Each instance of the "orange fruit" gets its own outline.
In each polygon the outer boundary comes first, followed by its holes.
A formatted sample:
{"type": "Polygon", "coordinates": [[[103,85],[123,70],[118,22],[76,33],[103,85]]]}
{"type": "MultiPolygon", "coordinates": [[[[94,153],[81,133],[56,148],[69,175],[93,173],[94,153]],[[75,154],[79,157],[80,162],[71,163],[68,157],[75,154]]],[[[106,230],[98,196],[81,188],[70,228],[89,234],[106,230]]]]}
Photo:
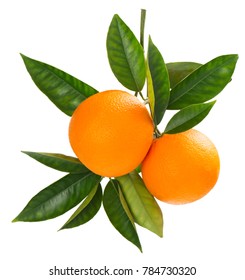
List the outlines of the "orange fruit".
{"type": "Polygon", "coordinates": [[[148,151],[153,140],[153,122],[147,109],[144,104],[140,102],[138,98],[126,92],[118,90],[110,90],[98,93],[88,98],[77,107],[72,116],[69,127],[69,138],[72,149],[82,163],[93,172],[102,176],[111,177],[115,177],[127,174],[136,168],[141,163],[148,151]]]}
{"type": "Polygon", "coordinates": [[[216,183],[219,175],[220,165],[219,155],[214,145],[207,136],[194,129],[191,129],[185,132],[176,134],[166,134],[161,137],[154,140],[150,149],[142,164],[142,176],[147,188],[153,196],[162,201],[173,204],[182,204],[192,202],[201,198],[209,192],[216,183]]]}

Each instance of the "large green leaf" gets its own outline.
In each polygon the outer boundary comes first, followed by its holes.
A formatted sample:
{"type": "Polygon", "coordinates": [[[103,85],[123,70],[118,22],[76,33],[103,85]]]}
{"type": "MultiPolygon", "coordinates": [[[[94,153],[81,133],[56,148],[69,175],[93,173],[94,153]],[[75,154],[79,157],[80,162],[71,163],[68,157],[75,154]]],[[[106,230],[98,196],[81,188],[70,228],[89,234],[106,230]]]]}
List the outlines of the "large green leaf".
{"type": "Polygon", "coordinates": [[[135,171],[128,174],[117,178],[121,186],[121,188],[130,210],[134,218],[135,222],[153,232],[161,237],[163,236],[163,219],[161,210],[153,196],[149,192],[146,187],[142,179],[139,174],[135,171]]]}
{"type": "Polygon", "coordinates": [[[194,104],[189,106],[182,109],[171,118],[166,127],[164,133],[169,134],[171,134],[183,132],[189,129],[190,129],[202,121],[208,114],[212,108],[215,103],[215,101],[211,102],[202,104],[194,104]]]}
{"type": "Polygon", "coordinates": [[[144,85],[146,76],[145,61],[143,48],[137,39],[134,34],[118,15],[114,15],[114,16],[110,24],[107,36],[107,41],[106,41],[108,57],[111,68],[114,74],[120,83],[124,86],[129,89],[137,92],[141,91],[144,85]]]}
{"type": "Polygon", "coordinates": [[[90,172],[89,173],[73,174],[69,174],[57,181],[41,191],[30,200],[26,206],[21,212],[12,222],[21,221],[26,221],[30,222],[48,220],[56,217],[64,213],[69,210],[75,206],[80,202],[89,194],[96,184],[98,184],[101,179],[101,177],[90,172]]]}
{"type": "Polygon", "coordinates": [[[154,113],[154,120],[156,124],[160,123],[162,119],[168,104],[170,93],[170,85],[168,73],[164,60],[160,52],[157,47],[153,44],[151,37],[149,37],[148,51],[147,58],[153,84],[154,94],[155,98],[154,113]]]}
{"type": "Polygon", "coordinates": [[[86,198],[70,218],[63,226],[61,229],[64,229],[76,227],[81,225],[87,222],[93,218],[99,210],[101,206],[102,200],[102,189],[100,184],[98,184],[94,186],[94,187],[90,192],[86,198]]]}
{"type": "Polygon", "coordinates": [[[70,116],[71,116],[74,111],[80,103],[88,97],[98,92],[94,88],[61,70],[45,63],[32,59],[22,54],[21,55],[22,57],[28,72],[36,85],[61,111],[70,116]]]}
{"type": "Polygon", "coordinates": [[[233,74],[238,57],[237,55],[224,55],[218,57],[203,65],[198,68],[175,86],[171,92],[169,104],[168,109],[180,109],[193,104],[203,103],[204,102],[211,99],[221,92],[224,88],[231,80],[232,74],[233,74]]]}
{"type": "Polygon", "coordinates": [[[138,247],[142,251],[141,245],[139,239],[135,226],[134,221],[126,202],[120,189],[119,184],[116,180],[110,180],[106,186],[104,192],[103,201],[103,205],[106,213],[110,221],[115,228],[128,240],[138,247]]]}
{"type": "Polygon", "coordinates": [[[82,173],[90,171],[77,159],[77,158],[61,154],[53,153],[43,153],[37,152],[23,151],[23,153],[24,153],[41,163],[47,166],[60,171],[71,173],[82,173]]]}
{"type": "Polygon", "coordinates": [[[175,87],[178,83],[195,70],[201,66],[201,64],[200,63],[192,62],[174,62],[170,63],[167,63],[166,65],[169,75],[170,82],[170,86],[171,88],[175,87]]]}

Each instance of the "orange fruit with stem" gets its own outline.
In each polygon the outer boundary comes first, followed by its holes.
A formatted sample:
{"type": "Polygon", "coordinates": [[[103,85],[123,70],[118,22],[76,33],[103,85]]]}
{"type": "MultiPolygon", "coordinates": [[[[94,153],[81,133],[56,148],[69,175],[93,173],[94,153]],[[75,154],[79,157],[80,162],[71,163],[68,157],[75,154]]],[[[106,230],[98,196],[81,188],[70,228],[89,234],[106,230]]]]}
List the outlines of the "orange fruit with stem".
{"type": "Polygon", "coordinates": [[[194,129],[189,129],[191,130],[176,134],[165,134],[159,138],[155,139],[149,151],[142,164],[142,177],[147,187],[151,194],[161,201],[173,204],[183,204],[195,201],[206,195],[213,187],[216,183],[219,175],[220,165],[219,155],[216,148],[209,138],[200,132],[194,129]]]}
{"type": "Polygon", "coordinates": [[[153,122],[147,109],[143,103],[136,97],[126,92],[118,90],[110,90],[101,92],[89,97],[78,106],[72,115],[69,127],[69,138],[72,149],[82,163],[89,169],[95,173],[107,177],[117,177],[128,173],[135,169],[142,161],[147,153],[153,140],[153,122]]]}

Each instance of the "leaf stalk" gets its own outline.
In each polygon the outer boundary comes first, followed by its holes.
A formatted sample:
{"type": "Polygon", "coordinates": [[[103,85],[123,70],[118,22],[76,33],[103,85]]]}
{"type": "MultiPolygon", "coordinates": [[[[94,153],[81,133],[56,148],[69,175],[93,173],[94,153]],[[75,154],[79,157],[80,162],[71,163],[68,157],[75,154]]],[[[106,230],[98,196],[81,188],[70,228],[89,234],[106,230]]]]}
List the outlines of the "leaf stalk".
{"type": "Polygon", "coordinates": [[[144,35],[145,25],[146,15],[146,11],[145,9],[141,9],[141,13],[140,28],[140,43],[144,49],[144,35]]]}

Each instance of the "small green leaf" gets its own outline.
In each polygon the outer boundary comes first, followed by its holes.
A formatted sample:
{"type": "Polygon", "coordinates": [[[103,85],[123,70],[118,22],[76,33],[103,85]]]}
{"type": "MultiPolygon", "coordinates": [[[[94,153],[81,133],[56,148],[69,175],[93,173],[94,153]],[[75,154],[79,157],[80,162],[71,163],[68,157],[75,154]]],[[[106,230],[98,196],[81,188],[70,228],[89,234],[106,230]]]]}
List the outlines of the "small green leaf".
{"type": "Polygon", "coordinates": [[[137,39],[134,34],[126,24],[122,20],[118,15],[114,15],[108,30],[106,45],[107,45],[107,52],[110,65],[112,71],[120,83],[127,88],[134,91],[139,92],[141,91],[144,85],[146,76],[145,61],[143,48],[137,39]]]}
{"type": "Polygon", "coordinates": [[[150,108],[150,112],[151,112],[152,119],[154,119],[155,109],[155,96],[154,92],[153,83],[150,70],[147,62],[146,64],[146,69],[147,85],[147,95],[150,108]]]}
{"type": "Polygon", "coordinates": [[[142,179],[136,171],[134,171],[128,174],[117,178],[119,182],[126,201],[136,223],[149,230],[161,237],[163,236],[163,219],[161,210],[153,196],[149,192],[146,187],[142,179]]]}
{"type": "Polygon", "coordinates": [[[91,220],[96,214],[99,210],[101,206],[102,200],[102,189],[100,184],[97,184],[90,192],[86,198],[66,223],[65,223],[61,229],[64,229],[76,227],[81,225],[91,220]]]}
{"type": "Polygon", "coordinates": [[[30,58],[22,54],[21,53],[22,58],[29,73],[32,79],[38,88],[64,113],[71,116],[74,111],[80,103],[90,96],[98,92],[98,91],[93,88],[85,83],[59,69],[47,64],[30,58]]]}
{"type": "Polygon", "coordinates": [[[185,78],[195,70],[201,66],[202,64],[194,62],[174,62],[170,63],[167,63],[166,65],[169,75],[170,83],[170,87],[172,88],[176,86],[179,82],[185,78]]]}
{"type": "Polygon", "coordinates": [[[154,119],[156,124],[159,124],[161,121],[168,105],[170,94],[170,85],[168,73],[164,60],[160,52],[157,48],[153,43],[151,37],[149,37],[148,53],[147,57],[153,85],[155,99],[154,114],[154,119]]]}
{"type": "Polygon", "coordinates": [[[171,118],[166,127],[164,133],[167,134],[173,134],[183,132],[190,129],[202,121],[208,114],[212,108],[216,101],[211,102],[202,104],[194,104],[189,106],[182,109],[171,118]]]}
{"type": "Polygon", "coordinates": [[[61,154],[53,153],[45,153],[35,152],[23,151],[23,153],[24,153],[41,163],[47,166],[60,171],[71,173],[84,173],[89,171],[77,158],[61,154]]]}
{"type": "Polygon", "coordinates": [[[115,228],[128,240],[138,247],[142,251],[141,245],[139,239],[132,216],[129,210],[126,202],[120,189],[119,184],[116,180],[111,180],[106,186],[104,192],[103,201],[103,205],[106,213],[110,221],[115,228]]]}
{"type": "Polygon", "coordinates": [[[26,206],[21,212],[12,222],[21,221],[29,221],[27,222],[41,221],[51,219],[63,214],[75,206],[85,198],[89,194],[96,184],[98,184],[101,179],[101,177],[90,172],[89,173],[69,174],[57,181],[41,191],[30,200],[26,206]]]}
{"type": "Polygon", "coordinates": [[[238,55],[224,55],[216,58],[203,65],[198,68],[183,80],[174,87],[171,92],[169,104],[168,109],[181,109],[187,106],[194,104],[202,103],[207,101],[211,99],[221,92],[224,88],[231,80],[232,75],[234,71],[238,57],[238,55]]]}

